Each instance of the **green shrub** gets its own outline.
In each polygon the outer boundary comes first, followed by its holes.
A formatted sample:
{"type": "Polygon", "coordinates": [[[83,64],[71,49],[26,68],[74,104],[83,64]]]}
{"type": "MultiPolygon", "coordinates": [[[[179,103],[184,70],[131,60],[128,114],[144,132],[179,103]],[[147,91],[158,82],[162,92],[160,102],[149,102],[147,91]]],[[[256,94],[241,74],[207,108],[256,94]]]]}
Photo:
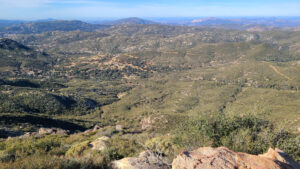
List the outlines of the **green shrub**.
{"type": "Polygon", "coordinates": [[[34,138],[32,137],[23,139],[17,138],[11,139],[0,143],[0,146],[2,154],[6,154],[8,156],[16,158],[16,159],[21,158],[32,155],[36,153],[38,154],[43,153],[41,154],[46,153],[52,150],[53,149],[61,146],[61,139],[59,136],[53,135],[54,136],[49,136],[41,138],[34,138]]]}
{"type": "Polygon", "coordinates": [[[176,145],[174,144],[172,139],[169,137],[165,137],[161,136],[163,137],[156,137],[150,140],[147,140],[145,144],[146,148],[147,148],[155,152],[161,153],[168,156],[172,156],[174,155],[174,151],[178,150],[177,149],[176,145]]]}
{"type": "Polygon", "coordinates": [[[79,143],[72,146],[66,153],[66,157],[78,157],[83,155],[84,151],[88,149],[89,147],[90,141],[85,141],[80,143],[79,143]]]}
{"type": "Polygon", "coordinates": [[[0,163],[0,168],[7,169],[51,169],[49,168],[56,169],[77,169],[81,168],[81,164],[80,163],[73,160],[68,160],[57,158],[49,155],[45,155],[35,154],[37,155],[30,156],[17,160],[13,163],[0,163]]]}
{"type": "Polygon", "coordinates": [[[266,152],[269,147],[277,147],[281,149],[297,160],[299,160],[299,149],[300,145],[299,134],[298,136],[287,131],[278,130],[271,122],[260,119],[252,115],[238,116],[228,117],[224,115],[220,115],[213,118],[202,118],[195,120],[188,120],[175,130],[175,136],[173,139],[174,144],[176,144],[187,149],[193,149],[197,147],[210,146],[216,147],[225,146],[235,151],[245,152],[253,154],[258,154],[266,152]]]}
{"type": "Polygon", "coordinates": [[[137,155],[140,151],[141,150],[141,146],[138,144],[132,139],[125,139],[119,136],[116,136],[112,138],[109,143],[109,148],[110,146],[113,153],[115,151],[118,157],[119,158],[128,157],[137,155]]]}
{"type": "Polygon", "coordinates": [[[130,157],[138,155],[138,154],[142,149],[142,147],[133,140],[129,139],[124,139],[118,136],[114,136],[109,142],[109,144],[108,146],[104,151],[100,152],[102,159],[103,159],[102,164],[103,166],[110,165],[108,164],[112,161],[121,159],[125,157],[130,157]]]}

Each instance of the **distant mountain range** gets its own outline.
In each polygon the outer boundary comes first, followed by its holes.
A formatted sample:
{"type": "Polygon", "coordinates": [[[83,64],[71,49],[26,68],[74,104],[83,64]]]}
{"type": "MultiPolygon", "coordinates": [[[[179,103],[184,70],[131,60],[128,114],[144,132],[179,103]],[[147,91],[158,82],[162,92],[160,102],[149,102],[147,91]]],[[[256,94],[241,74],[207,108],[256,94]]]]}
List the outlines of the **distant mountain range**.
{"type": "Polygon", "coordinates": [[[17,20],[0,20],[0,28],[3,27],[5,27],[15,25],[21,24],[25,23],[25,21],[17,20]]]}
{"type": "Polygon", "coordinates": [[[152,20],[147,20],[134,17],[116,20],[108,21],[94,21],[89,23],[77,20],[58,20],[50,19],[33,21],[29,22],[16,20],[0,20],[0,36],[6,34],[27,34],[48,32],[55,31],[73,31],[78,30],[87,32],[91,32],[97,30],[101,30],[112,26],[121,25],[144,25],[155,24],[176,25],[195,26],[210,27],[231,29],[248,30],[254,31],[265,30],[276,28],[295,28],[300,27],[300,17],[289,18],[289,17],[250,18],[216,18],[212,17],[208,18],[152,18],[152,20]]]}
{"type": "Polygon", "coordinates": [[[153,18],[153,20],[160,23],[176,25],[200,26],[223,26],[227,27],[232,26],[237,26],[237,27],[242,25],[243,27],[257,25],[255,26],[260,25],[278,27],[299,27],[300,25],[300,17],[253,17],[229,18],[225,18],[219,17],[221,18],[211,17],[206,18],[200,17],[192,17],[190,18],[153,18]]]}
{"type": "Polygon", "coordinates": [[[300,18],[206,18],[202,19],[196,19],[192,20],[190,24],[195,25],[224,25],[228,24],[245,25],[250,25],[248,24],[257,25],[273,26],[278,27],[283,27],[300,26],[300,18]]]}
{"type": "Polygon", "coordinates": [[[30,22],[22,24],[18,24],[6,27],[0,28],[0,32],[7,34],[21,34],[38,33],[54,31],[71,31],[78,30],[90,32],[90,31],[94,31],[100,29],[108,28],[110,26],[105,25],[93,24],[86,23],[81,21],[75,20],[67,21],[69,20],[59,20],[55,21],[49,21],[43,22],[45,21],[39,22],[40,21],[34,22],[30,22]]]}
{"type": "Polygon", "coordinates": [[[126,18],[117,20],[104,22],[104,24],[109,25],[117,25],[132,24],[158,24],[158,22],[154,22],[152,21],[139,18],[135,17],[129,17],[131,18],[126,18]]]}

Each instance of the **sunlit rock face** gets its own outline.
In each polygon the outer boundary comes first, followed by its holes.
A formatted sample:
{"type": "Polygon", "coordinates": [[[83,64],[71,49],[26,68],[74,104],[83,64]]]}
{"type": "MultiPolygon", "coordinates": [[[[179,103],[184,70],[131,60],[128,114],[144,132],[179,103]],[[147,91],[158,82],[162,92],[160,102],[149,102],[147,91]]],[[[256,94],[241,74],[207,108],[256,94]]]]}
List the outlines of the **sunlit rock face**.
{"type": "Polygon", "coordinates": [[[175,158],[172,164],[172,169],[220,169],[218,168],[227,169],[250,169],[248,168],[255,169],[294,169],[299,168],[299,165],[292,160],[287,157],[283,152],[277,149],[276,150],[270,149],[266,154],[260,155],[252,155],[245,153],[234,152],[225,147],[214,148],[208,147],[203,147],[189,152],[187,151],[183,152],[175,158]]]}

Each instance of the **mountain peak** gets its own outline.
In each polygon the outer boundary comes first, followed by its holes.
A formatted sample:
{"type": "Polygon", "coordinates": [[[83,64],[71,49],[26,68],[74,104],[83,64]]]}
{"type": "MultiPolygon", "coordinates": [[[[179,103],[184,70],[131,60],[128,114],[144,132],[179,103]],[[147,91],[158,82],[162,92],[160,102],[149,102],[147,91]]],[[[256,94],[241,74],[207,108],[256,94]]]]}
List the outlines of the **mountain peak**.
{"type": "Polygon", "coordinates": [[[128,17],[130,18],[126,18],[113,21],[105,23],[111,25],[116,25],[131,24],[155,24],[157,23],[149,20],[146,20],[141,18],[135,17],[128,17]]]}

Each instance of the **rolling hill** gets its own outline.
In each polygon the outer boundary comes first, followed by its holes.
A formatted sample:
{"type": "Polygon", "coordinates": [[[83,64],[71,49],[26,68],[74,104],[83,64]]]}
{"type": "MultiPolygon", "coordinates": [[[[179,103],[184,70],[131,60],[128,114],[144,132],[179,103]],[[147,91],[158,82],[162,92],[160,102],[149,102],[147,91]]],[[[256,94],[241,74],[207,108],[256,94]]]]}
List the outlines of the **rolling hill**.
{"type": "Polygon", "coordinates": [[[45,53],[40,52],[33,50],[35,49],[30,48],[10,39],[2,38],[4,39],[0,39],[0,61],[1,59],[0,72],[1,74],[12,75],[33,75],[38,74],[44,72],[50,68],[52,63],[52,58],[48,55],[45,53]]]}
{"type": "Polygon", "coordinates": [[[103,25],[89,24],[81,21],[73,20],[67,21],[69,20],[57,20],[57,21],[37,22],[33,22],[25,23],[20,25],[16,25],[5,27],[0,29],[1,34],[25,34],[38,33],[54,31],[72,31],[76,30],[87,31],[95,31],[95,30],[108,28],[110,26],[103,25]]]}

